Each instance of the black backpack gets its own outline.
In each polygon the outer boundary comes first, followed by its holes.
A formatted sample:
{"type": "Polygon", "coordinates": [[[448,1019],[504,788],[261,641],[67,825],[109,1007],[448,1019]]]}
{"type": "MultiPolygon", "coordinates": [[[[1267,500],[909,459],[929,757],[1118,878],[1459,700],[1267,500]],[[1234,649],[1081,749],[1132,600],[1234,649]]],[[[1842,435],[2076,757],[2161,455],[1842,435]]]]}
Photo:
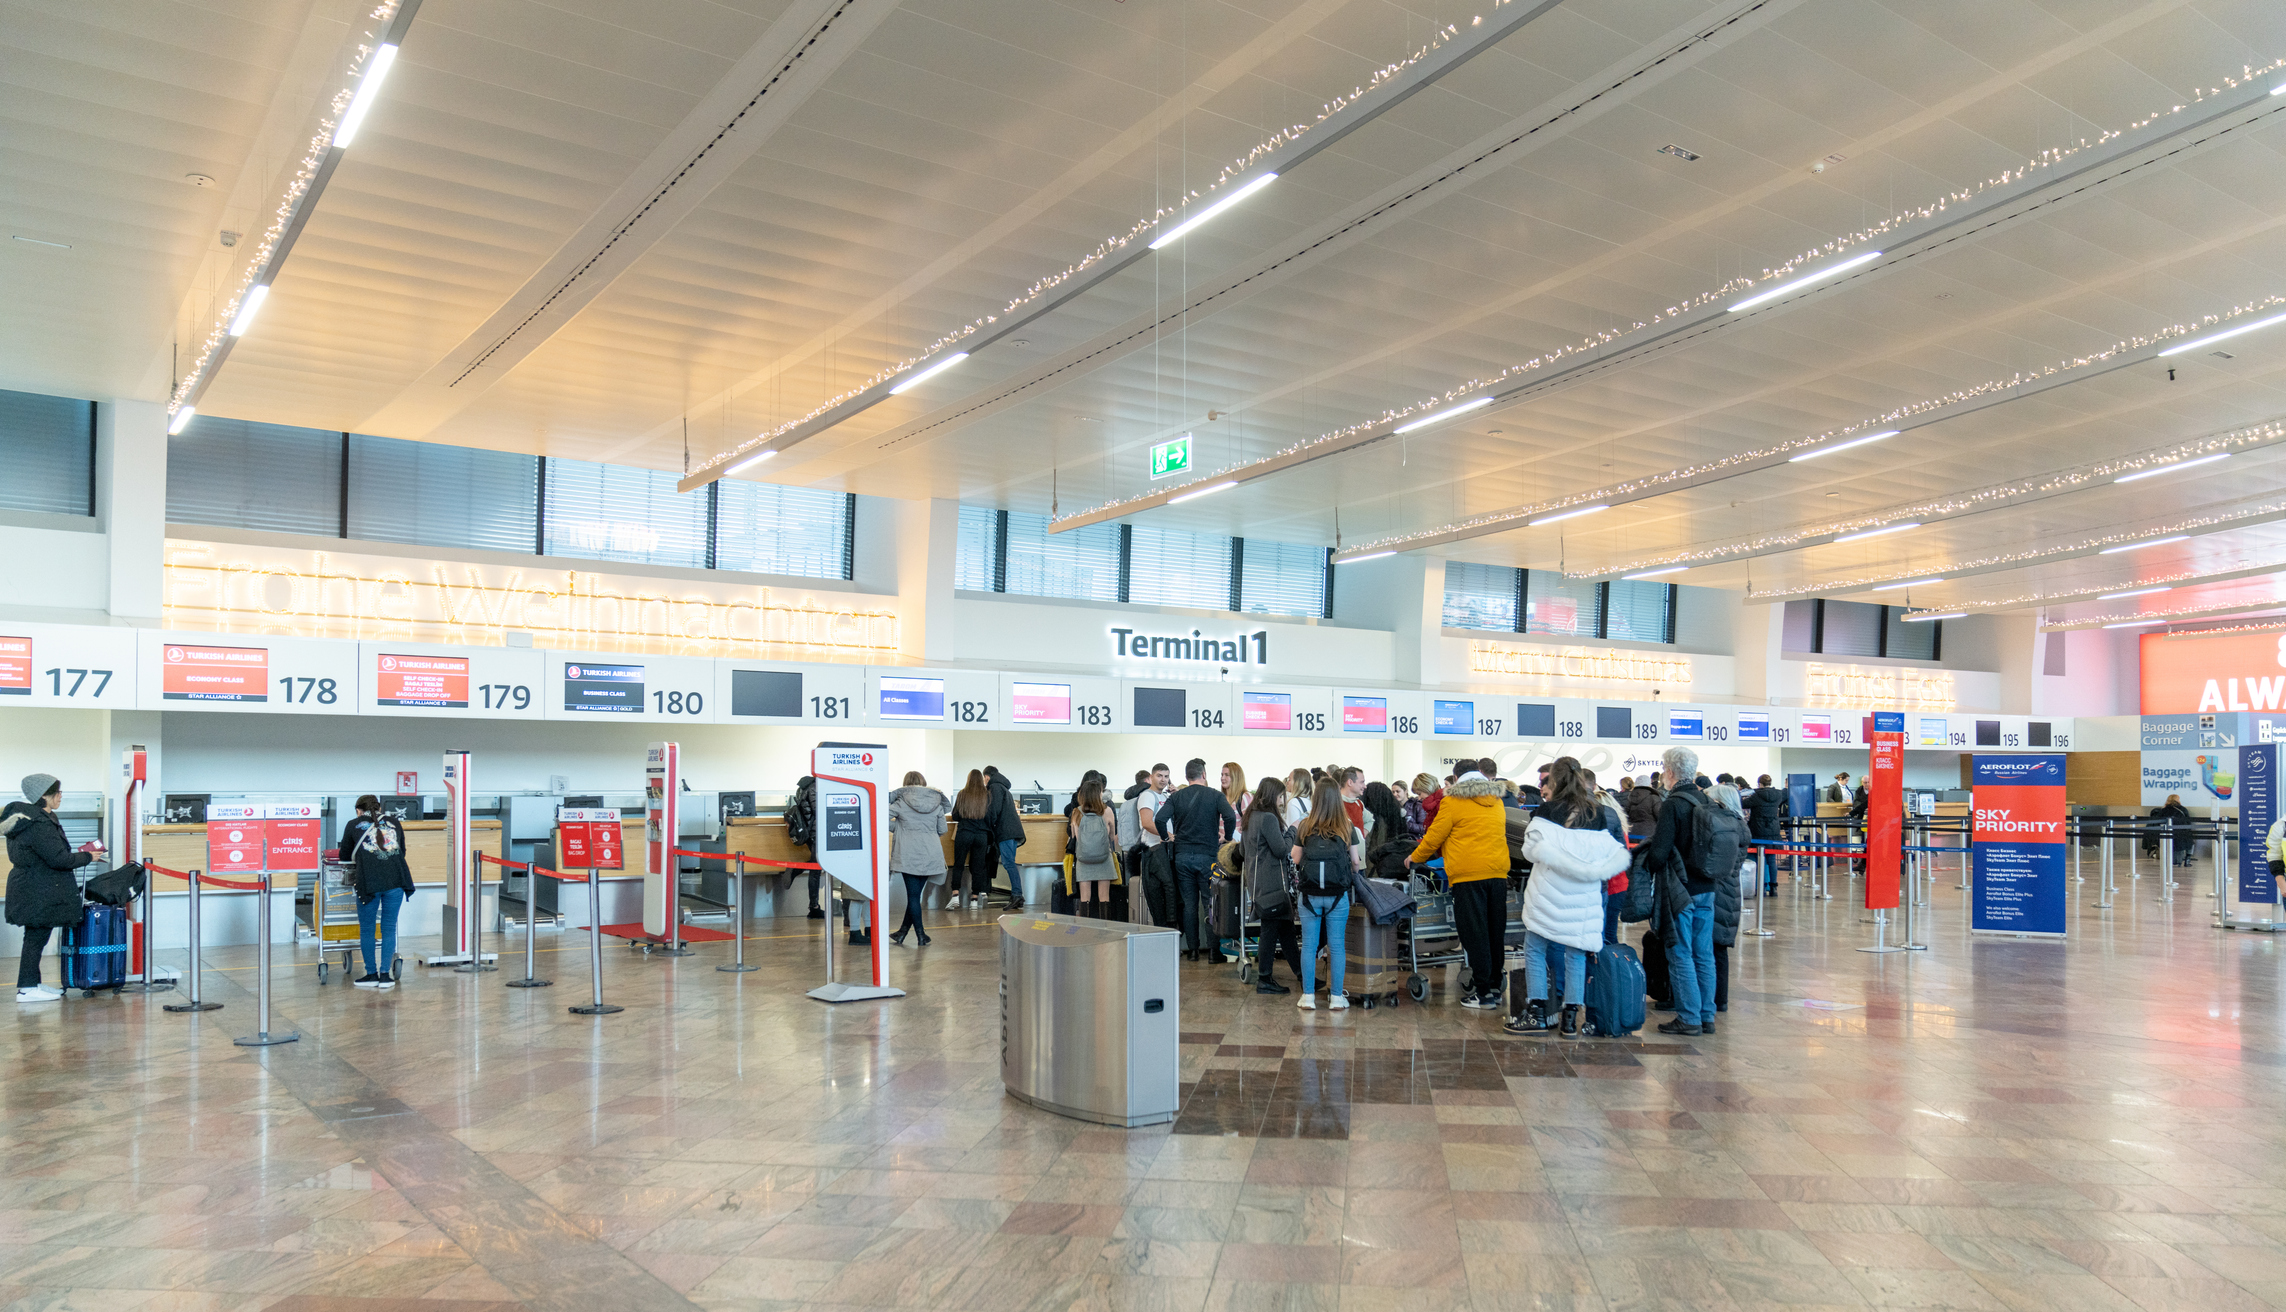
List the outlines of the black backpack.
{"type": "Polygon", "coordinates": [[[1687,869],[1693,878],[1709,881],[1721,888],[1726,880],[1736,884],[1747,839],[1745,823],[1742,818],[1704,798],[1691,798],[1692,808],[1691,846],[1687,856],[1687,869]]]}
{"type": "Polygon", "coordinates": [[[1306,838],[1301,845],[1302,858],[1298,874],[1299,889],[1304,896],[1336,897],[1349,892],[1354,884],[1350,845],[1329,836],[1318,834],[1306,838]]]}
{"type": "Polygon", "coordinates": [[[814,850],[816,833],[816,789],[814,777],[804,776],[799,781],[793,796],[783,814],[789,839],[794,845],[814,850]]]}

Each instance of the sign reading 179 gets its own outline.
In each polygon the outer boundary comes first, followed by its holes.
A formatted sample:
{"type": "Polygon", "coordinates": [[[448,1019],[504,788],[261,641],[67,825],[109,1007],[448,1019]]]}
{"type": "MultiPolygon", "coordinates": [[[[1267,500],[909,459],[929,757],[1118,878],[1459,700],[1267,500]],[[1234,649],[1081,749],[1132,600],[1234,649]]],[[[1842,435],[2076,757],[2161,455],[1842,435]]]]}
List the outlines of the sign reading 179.
{"type": "Polygon", "coordinates": [[[1187,433],[1170,441],[1152,446],[1150,450],[1150,477],[1154,480],[1189,471],[1191,466],[1192,446],[1192,435],[1187,433]]]}

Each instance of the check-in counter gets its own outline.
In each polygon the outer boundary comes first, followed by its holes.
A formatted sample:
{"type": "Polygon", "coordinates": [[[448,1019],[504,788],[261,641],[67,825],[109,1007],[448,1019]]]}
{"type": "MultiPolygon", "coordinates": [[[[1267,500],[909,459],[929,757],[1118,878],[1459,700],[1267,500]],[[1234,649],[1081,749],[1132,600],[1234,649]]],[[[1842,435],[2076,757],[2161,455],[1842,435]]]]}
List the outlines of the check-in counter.
{"type": "MultiPolygon", "coordinates": [[[[143,859],[172,870],[209,869],[205,824],[152,824],[143,827],[143,859]]],[[[445,821],[404,821],[407,861],[416,884],[441,884],[446,881],[445,821]]],[[[498,858],[502,853],[502,828],[497,819],[476,819],[471,822],[471,840],[478,851],[498,858]]],[[[155,875],[152,881],[154,892],[182,892],[186,881],[155,875]]],[[[635,822],[629,835],[630,851],[640,851],[641,821],[635,822]]],[[[331,854],[339,832],[324,835],[325,850],[331,854]]],[[[497,880],[497,869],[486,869],[485,882],[497,880]]]]}
{"type": "MultiPolygon", "coordinates": [[[[725,851],[762,861],[812,862],[810,850],[796,846],[787,836],[783,819],[777,816],[732,818],[726,831],[725,851]]],[[[1019,864],[1061,865],[1068,823],[1062,815],[1024,816],[1026,835],[1015,856],[1019,864]]],[[[942,840],[947,864],[952,861],[956,826],[950,823],[942,840]]]]}

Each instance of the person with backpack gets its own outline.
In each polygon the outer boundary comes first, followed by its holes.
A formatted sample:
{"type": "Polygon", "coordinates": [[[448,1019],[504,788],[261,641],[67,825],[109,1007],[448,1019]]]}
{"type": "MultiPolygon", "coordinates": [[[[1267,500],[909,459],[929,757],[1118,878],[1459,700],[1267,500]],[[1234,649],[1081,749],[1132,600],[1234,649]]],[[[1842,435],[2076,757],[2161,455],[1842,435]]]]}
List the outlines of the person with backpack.
{"type": "Polygon", "coordinates": [[[981,770],[971,770],[951,809],[955,828],[953,871],[950,878],[946,910],[962,909],[962,876],[966,874],[969,890],[967,909],[979,908],[989,893],[998,850],[996,802],[981,770]]]}
{"type": "Polygon", "coordinates": [[[1205,782],[1206,761],[1193,757],[1185,766],[1186,784],[1154,812],[1154,824],[1162,837],[1171,840],[1174,851],[1174,873],[1187,960],[1202,960],[1212,964],[1226,964],[1219,938],[1211,934],[1210,875],[1219,845],[1238,833],[1237,813],[1222,793],[1205,782]]]}
{"type": "MultiPolygon", "coordinates": [[[[1790,815],[1790,800],[1786,790],[1774,787],[1769,774],[1759,776],[1756,788],[1744,794],[1741,800],[1747,811],[1749,836],[1757,844],[1777,845],[1782,842],[1783,822],[1790,815]]],[[[1777,856],[1766,850],[1760,854],[1765,896],[1774,896],[1777,856]]]]}
{"type": "Polygon", "coordinates": [[[1458,775],[1438,806],[1433,820],[1408,860],[1417,867],[1442,853],[1456,927],[1469,963],[1470,985],[1462,1000],[1463,1008],[1493,1010],[1501,1005],[1507,883],[1510,861],[1504,792],[1500,784],[1473,767],[1458,775]]]}
{"type": "Polygon", "coordinates": [[[38,961],[55,929],[79,925],[84,914],[82,897],[73,872],[93,861],[102,844],[91,842],[74,851],[55,812],[61,803],[61,782],[53,775],[34,773],[22,778],[22,800],[10,802],[0,813],[0,835],[4,835],[11,867],[6,886],[6,921],[23,929],[16,998],[19,1005],[58,1001],[64,993],[43,985],[38,961]]]}
{"type": "Polygon", "coordinates": [[[929,885],[944,883],[948,872],[941,839],[947,828],[950,804],[943,793],[928,786],[921,771],[908,771],[901,787],[889,792],[889,848],[887,869],[902,878],[905,895],[904,919],[889,941],[901,947],[909,930],[917,934],[918,946],[925,947],[931,943],[923,922],[924,899],[929,885]]]}
{"type": "Polygon", "coordinates": [[[1564,976],[1560,1025],[1563,1037],[1578,1037],[1586,989],[1587,959],[1603,948],[1603,889],[1605,881],[1625,873],[1629,859],[1620,828],[1593,791],[1575,757],[1558,758],[1548,776],[1548,790],[1520,845],[1533,870],[1524,890],[1526,1000],[1523,1011],[1504,1026],[1511,1033],[1533,1033],[1558,1027],[1550,1012],[1549,946],[1559,946],[1564,976]]]}
{"type": "Polygon", "coordinates": [[[406,860],[403,830],[397,817],[383,813],[378,798],[369,794],[356,799],[356,814],[344,827],[335,859],[352,865],[352,885],[357,899],[361,951],[367,974],[351,983],[356,987],[387,991],[394,987],[396,927],[403,901],[416,890],[406,860]]]}
{"type": "Polygon", "coordinates": [[[1285,821],[1285,785],[1277,776],[1264,776],[1253,793],[1255,804],[1245,817],[1242,841],[1243,856],[1240,863],[1259,924],[1256,993],[1270,995],[1290,993],[1290,989],[1275,982],[1273,962],[1283,955],[1297,978],[1303,978],[1296,918],[1294,871],[1288,855],[1297,843],[1292,826],[1285,821]]]}
{"type": "Polygon", "coordinates": [[[1349,1009],[1344,989],[1347,921],[1363,835],[1349,819],[1339,784],[1331,778],[1318,785],[1309,816],[1304,820],[1287,855],[1296,870],[1297,913],[1301,927],[1301,967],[1302,995],[1297,1002],[1298,1009],[1315,1009],[1315,961],[1322,941],[1330,959],[1328,1010],[1349,1009]]]}
{"type": "Polygon", "coordinates": [[[1074,915],[1103,919],[1108,913],[1111,884],[1117,879],[1116,839],[1117,817],[1115,809],[1105,797],[1105,778],[1090,770],[1077,791],[1069,824],[1073,865],[1073,884],[1070,891],[1076,900],[1074,915]]]}
{"type": "MultiPolygon", "coordinates": [[[[803,776],[798,780],[796,788],[783,813],[783,818],[790,843],[809,852],[814,862],[815,856],[816,814],[816,782],[814,776],[803,776]]],[[[808,898],[808,919],[821,920],[826,917],[820,902],[822,872],[810,871],[806,879],[808,898]]]]}
{"type": "Polygon", "coordinates": [[[1695,751],[1678,745],[1662,752],[1662,775],[1667,788],[1652,837],[1643,849],[1643,866],[1657,880],[1654,928],[1667,955],[1668,979],[1676,1005],[1676,1018],[1657,1027],[1662,1034],[1686,1036],[1714,1033],[1715,972],[1712,935],[1718,871],[1736,883],[1745,826],[1713,804],[1696,782],[1698,761],[1695,751]]]}

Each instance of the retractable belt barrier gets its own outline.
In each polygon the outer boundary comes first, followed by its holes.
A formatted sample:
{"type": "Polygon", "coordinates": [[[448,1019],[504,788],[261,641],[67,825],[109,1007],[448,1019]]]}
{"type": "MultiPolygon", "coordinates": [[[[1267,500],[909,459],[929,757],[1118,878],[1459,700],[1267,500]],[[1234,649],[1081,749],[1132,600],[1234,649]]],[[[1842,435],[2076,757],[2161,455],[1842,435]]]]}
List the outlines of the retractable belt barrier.
{"type": "MultiPolygon", "coordinates": [[[[214,878],[198,871],[180,872],[147,861],[143,863],[147,875],[161,874],[184,880],[189,884],[189,897],[187,905],[189,955],[190,959],[185,1003],[165,1005],[163,1009],[171,1013],[194,1013],[220,1009],[224,1004],[202,1000],[200,986],[201,944],[200,885],[203,879],[214,878]]],[[[218,881],[238,886],[237,881],[218,881]]],[[[151,945],[147,942],[146,953],[147,958],[151,945]]]]}
{"type": "MultiPolygon", "coordinates": [[[[570,1006],[567,1011],[580,1015],[602,1015],[622,1012],[625,1008],[604,1003],[601,982],[602,968],[600,899],[600,882],[592,868],[586,877],[567,875],[546,867],[503,859],[479,852],[480,862],[557,880],[562,883],[586,884],[589,889],[590,921],[591,1001],[588,1006],[570,1006]]],[[[536,954],[536,917],[528,886],[526,908],[526,974],[522,979],[508,981],[508,987],[533,988],[552,986],[553,981],[538,979],[534,973],[536,954]]]]}
{"type": "Polygon", "coordinates": [[[187,1003],[164,1006],[166,1012],[199,1012],[219,1009],[223,1004],[203,1001],[200,988],[202,945],[201,888],[206,882],[242,891],[258,891],[257,920],[258,978],[257,982],[258,1028],[254,1034],[233,1039],[236,1046],[263,1047],[298,1041],[299,1033],[273,1033],[271,1029],[271,888],[269,871],[262,871],[259,879],[251,881],[229,879],[196,870],[184,872],[145,862],[144,871],[185,880],[189,888],[187,928],[190,962],[187,1003]]]}
{"type": "MultiPolygon", "coordinates": [[[[742,853],[708,853],[669,848],[669,855],[700,859],[734,861],[736,865],[732,872],[732,936],[734,944],[734,963],[716,967],[719,973],[746,973],[758,968],[744,962],[743,947],[745,939],[743,920],[745,900],[743,894],[743,879],[748,858],[742,853]]],[[[764,861],[759,859],[754,863],[763,869],[821,871],[820,864],[804,862],[764,861]]],[[[830,925],[827,930],[829,937],[832,931],[830,925]]]]}

